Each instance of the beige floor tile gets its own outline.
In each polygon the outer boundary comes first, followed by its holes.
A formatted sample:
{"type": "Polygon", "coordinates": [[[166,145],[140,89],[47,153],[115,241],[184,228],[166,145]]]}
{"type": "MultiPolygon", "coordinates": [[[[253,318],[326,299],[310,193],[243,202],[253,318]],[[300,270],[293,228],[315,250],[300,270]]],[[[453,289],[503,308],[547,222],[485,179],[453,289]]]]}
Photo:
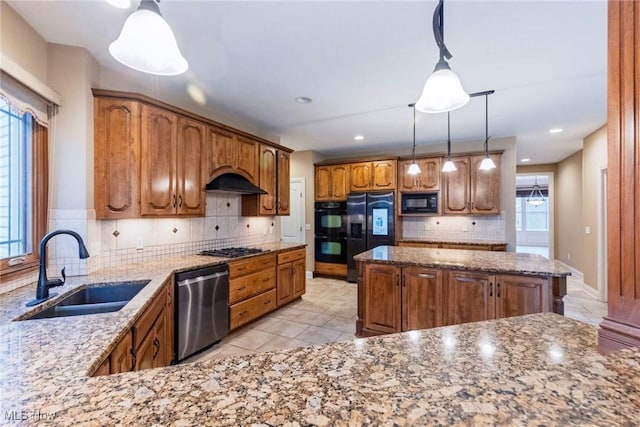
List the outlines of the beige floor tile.
{"type": "Polygon", "coordinates": [[[272,317],[262,322],[253,329],[267,332],[289,338],[293,338],[310,326],[306,323],[302,323],[274,317],[272,317]]]}
{"type": "Polygon", "coordinates": [[[246,355],[255,353],[256,351],[230,345],[223,350],[210,356],[207,360],[220,359],[220,358],[238,356],[246,355]]]}
{"type": "Polygon", "coordinates": [[[274,351],[282,349],[294,348],[308,346],[309,344],[308,342],[297,339],[288,338],[286,337],[279,336],[259,347],[257,351],[262,352],[270,351],[274,351]]]}
{"type": "Polygon", "coordinates": [[[335,341],[336,342],[351,341],[357,339],[357,338],[354,333],[347,332],[343,332],[335,341]]]}
{"type": "Polygon", "coordinates": [[[320,326],[324,325],[327,321],[333,317],[331,314],[323,313],[309,312],[305,312],[295,319],[296,322],[298,322],[316,326],[320,326]]]}
{"type": "Polygon", "coordinates": [[[270,315],[274,317],[289,320],[295,320],[299,316],[306,312],[295,307],[288,306],[283,308],[276,311],[270,315]]]}
{"type": "Polygon", "coordinates": [[[223,343],[250,350],[255,350],[261,346],[278,336],[274,334],[254,329],[249,329],[240,334],[232,336],[228,339],[223,340],[223,343]]]}
{"type": "Polygon", "coordinates": [[[331,317],[322,327],[341,331],[346,332],[353,334],[355,333],[355,321],[349,317],[335,316],[337,317],[331,317]]]}
{"type": "Polygon", "coordinates": [[[338,338],[343,332],[315,326],[310,326],[299,334],[296,339],[302,340],[310,343],[317,344],[323,344],[327,343],[332,342],[338,338]]]}

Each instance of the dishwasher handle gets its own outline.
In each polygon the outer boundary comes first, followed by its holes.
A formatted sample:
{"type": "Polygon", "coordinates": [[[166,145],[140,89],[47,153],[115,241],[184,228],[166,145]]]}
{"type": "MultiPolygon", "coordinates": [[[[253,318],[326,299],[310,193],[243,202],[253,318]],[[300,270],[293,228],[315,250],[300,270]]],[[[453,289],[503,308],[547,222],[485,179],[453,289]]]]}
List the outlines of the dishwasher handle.
{"type": "Polygon", "coordinates": [[[217,280],[222,277],[227,276],[230,274],[226,271],[220,272],[204,276],[198,276],[194,278],[185,279],[177,282],[177,286],[187,286],[193,283],[207,281],[212,279],[217,280]]]}

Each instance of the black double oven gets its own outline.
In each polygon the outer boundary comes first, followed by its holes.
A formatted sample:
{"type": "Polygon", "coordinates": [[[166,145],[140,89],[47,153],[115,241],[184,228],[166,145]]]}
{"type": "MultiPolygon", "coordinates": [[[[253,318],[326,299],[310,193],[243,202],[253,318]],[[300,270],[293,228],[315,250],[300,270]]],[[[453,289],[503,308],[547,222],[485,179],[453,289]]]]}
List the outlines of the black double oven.
{"type": "Polygon", "coordinates": [[[347,202],[329,202],[315,202],[315,260],[319,262],[347,264],[347,202]]]}

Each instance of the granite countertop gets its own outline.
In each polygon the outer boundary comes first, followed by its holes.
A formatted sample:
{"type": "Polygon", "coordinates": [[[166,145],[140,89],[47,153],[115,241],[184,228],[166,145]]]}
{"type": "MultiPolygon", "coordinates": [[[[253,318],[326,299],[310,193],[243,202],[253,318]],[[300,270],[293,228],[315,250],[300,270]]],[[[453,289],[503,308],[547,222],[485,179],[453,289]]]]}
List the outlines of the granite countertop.
{"type": "MultiPolygon", "coordinates": [[[[628,425],[640,423],[640,349],[628,350],[606,357],[596,352],[596,328],[552,313],[547,313],[327,344],[98,377],[86,375],[123,330],[127,328],[173,271],[222,262],[226,260],[192,256],[106,270],[73,281],[61,289],[61,294],[84,283],[137,278],[151,279],[151,283],[120,312],[19,322],[10,320],[27,310],[22,304],[33,297],[34,289],[20,289],[0,296],[0,425],[20,418],[26,425],[247,425],[253,423],[276,425],[344,425],[385,424],[408,425],[512,425],[516,424],[597,425],[628,425]]],[[[297,247],[277,245],[273,251],[297,247]]]]}
{"type": "Polygon", "coordinates": [[[433,268],[441,268],[457,270],[478,271],[497,273],[513,273],[523,275],[562,277],[571,275],[570,271],[561,264],[553,260],[549,260],[541,255],[509,252],[495,252],[451,249],[419,248],[392,246],[381,246],[354,256],[354,260],[370,263],[385,263],[401,265],[412,265],[433,268]]]}
{"type": "Polygon", "coordinates": [[[473,245],[506,245],[509,244],[505,241],[490,240],[472,239],[466,239],[440,238],[424,238],[403,238],[397,241],[399,242],[414,243],[437,243],[450,244],[473,245]]]}

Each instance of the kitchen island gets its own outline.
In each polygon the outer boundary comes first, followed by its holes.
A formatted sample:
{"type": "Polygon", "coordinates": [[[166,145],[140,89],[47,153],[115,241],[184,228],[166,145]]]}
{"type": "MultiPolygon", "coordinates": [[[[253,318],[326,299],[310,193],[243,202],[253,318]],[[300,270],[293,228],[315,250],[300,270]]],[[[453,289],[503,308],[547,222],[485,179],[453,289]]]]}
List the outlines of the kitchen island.
{"type": "Polygon", "coordinates": [[[358,319],[356,323],[356,336],[366,336],[405,331],[543,312],[564,313],[563,297],[566,293],[566,277],[572,273],[559,263],[534,254],[530,254],[449,249],[436,249],[390,246],[380,246],[355,256],[358,274],[358,319]]]}

